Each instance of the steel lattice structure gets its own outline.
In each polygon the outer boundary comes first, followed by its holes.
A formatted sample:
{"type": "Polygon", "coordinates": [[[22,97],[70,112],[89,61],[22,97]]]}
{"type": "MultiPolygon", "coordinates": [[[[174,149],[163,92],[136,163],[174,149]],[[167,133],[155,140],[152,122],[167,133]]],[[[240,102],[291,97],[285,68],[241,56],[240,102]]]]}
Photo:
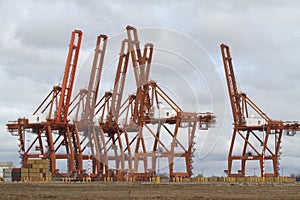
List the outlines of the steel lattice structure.
{"type": "Polygon", "coordinates": [[[233,132],[228,158],[228,170],[225,170],[229,177],[242,177],[246,176],[246,162],[253,161],[258,161],[260,174],[261,177],[272,177],[279,176],[279,166],[281,142],[284,131],[289,136],[293,136],[300,128],[299,122],[291,122],[277,121],[273,120],[267,115],[244,93],[238,91],[233,68],[232,60],[228,46],[224,44],[220,46],[222,55],[228,90],[233,116],[233,132]],[[234,172],[234,162],[237,162],[239,167],[238,171],[234,172]],[[271,169],[267,171],[266,164],[269,164],[271,169]]]}
{"type": "Polygon", "coordinates": [[[63,177],[79,175],[83,173],[84,171],[82,167],[82,153],[80,144],[80,140],[76,126],[73,124],[68,123],[68,118],[69,106],[74,83],[74,81],[82,38],[82,31],[78,30],[74,30],[72,33],[63,80],[61,86],[54,86],[53,89],[36,110],[31,119],[19,118],[16,122],[7,124],[8,130],[14,135],[18,135],[20,142],[21,165],[27,164],[27,160],[32,158],[47,159],[49,160],[50,168],[53,177],[63,177]],[[57,160],[65,160],[67,164],[67,172],[61,173],[57,167],[57,160]],[[25,146],[27,134],[34,134],[35,139],[30,144],[25,146]]]}
{"type": "Polygon", "coordinates": [[[71,38],[63,80],[61,86],[54,86],[53,89],[29,119],[21,118],[14,122],[7,124],[8,130],[14,135],[18,136],[20,141],[20,153],[23,166],[30,159],[48,159],[53,177],[72,177],[79,180],[88,176],[96,180],[102,180],[106,177],[113,177],[122,180],[127,176],[131,176],[141,180],[148,180],[152,177],[158,175],[157,162],[161,159],[166,159],[170,178],[177,177],[190,177],[192,173],[192,161],[197,127],[205,131],[216,122],[213,113],[184,112],[163,90],[157,82],[149,80],[151,66],[154,49],[154,45],[147,42],[141,50],[136,27],[126,26],[127,37],[122,41],[113,90],[99,94],[102,71],[108,38],[106,35],[99,35],[96,42],[95,53],[87,89],[81,89],[71,102],[71,98],[82,36],[82,32],[78,30],[73,31],[71,38]],[[124,98],[124,89],[126,82],[126,77],[130,64],[133,70],[136,86],[134,93],[128,94],[128,98],[124,98]],[[182,159],[186,170],[180,171],[174,170],[174,164],[176,159],[182,159]],[[67,168],[66,172],[60,171],[58,163],[61,160],[65,161],[67,168]],[[91,172],[83,166],[85,162],[92,162],[91,172]],[[26,139],[30,135],[35,137],[27,146],[26,139]],[[102,97],[98,101],[98,96],[102,97]]]}

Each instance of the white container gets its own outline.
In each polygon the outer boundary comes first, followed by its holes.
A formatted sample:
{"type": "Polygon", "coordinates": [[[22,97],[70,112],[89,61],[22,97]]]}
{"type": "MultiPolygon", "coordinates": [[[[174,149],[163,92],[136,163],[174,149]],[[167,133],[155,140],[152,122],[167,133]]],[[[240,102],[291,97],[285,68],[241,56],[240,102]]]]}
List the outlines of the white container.
{"type": "Polygon", "coordinates": [[[3,178],[3,181],[6,182],[12,182],[12,178],[11,177],[9,178],[3,178]]]}
{"type": "Polygon", "coordinates": [[[4,175],[6,173],[12,173],[12,168],[4,168],[3,171],[4,175]]]}
{"type": "Polygon", "coordinates": [[[4,168],[3,171],[3,176],[1,177],[6,178],[12,178],[12,168],[4,168]]]}
{"type": "Polygon", "coordinates": [[[13,162],[0,162],[0,167],[13,168],[13,162]]]}
{"type": "Polygon", "coordinates": [[[10,172],[11,173],[7,172],[5,173],[3,173],[3,178],[11,178],[12,177],[12,173],[10,172]]]}
{"type": "Polygon", "coordinates": [[[11,162],[0,162],[0,177],[3,177],[5,171],[6,172],[11,174],[11,173],[13,167],[13,163],[11,162]]]}
{"type": "Polygon", "coordinates": [[[12,177],[12,173],[10,172],[11,173],[7,172],[5,173],[3,173],[3,178],[11,178],[12,177]]]}

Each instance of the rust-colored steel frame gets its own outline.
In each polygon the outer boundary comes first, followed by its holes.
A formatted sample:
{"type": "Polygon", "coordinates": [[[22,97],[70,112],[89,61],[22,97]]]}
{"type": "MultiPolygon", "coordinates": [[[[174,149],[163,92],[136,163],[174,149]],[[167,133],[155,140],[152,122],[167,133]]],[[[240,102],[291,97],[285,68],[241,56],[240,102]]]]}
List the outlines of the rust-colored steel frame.
{"type": "MultiPolygon", "coordinates": [[[[123,39],[119,56],[118,65],[116,73],[113,91],[105,93],[105,94],[97,105],[97,106],[101,107],[97,110],[96,114],[101,113],[101,116],[99,121],[100,129],[99,133],[104,142],[103,143],[103,166],[107,167],[104,176],[111,176],[112,170],[108,171],[109,161],[115,162],[115,169],[125,169],[125,153],[123,150],[122,137],[128,142],[128,136],[126,132],[124,133],[120,127],[118,123],[120,114],[123,114],[122,107],[124,103],[122,105],[122,100],[126,77],[130,55],[128,48],[128,39],[123,39]],[[102,100],[102,104],[100,103],[102,100]]],[[[131,167],[130,163],[127,164],[131,167]]]]}
{"type": "Polygon", "coordinates": [[[75,104],[68,115],[71,115],[73,111],[76,111],[75,115],[74,122],[82,138],[81,142],[83,155],[83,160],[92,160],[92,172],[87,173],[94,179],[100,179],[103,175],[104,170],[105,172],[105,167],[103,166],[103,162],[101,162],[101,150],[103,145],[99,133],[100,130],[98,126],[94,124],[94,117],[100,83],[106,49],[108,37],[102,34],[97,37],[96,45],[92,67],[89,80],[88,89],[81,89],[74,99],[70,104],[75,104]]]}
{"type": "Polygon", "coordinates": [[[137,30],[133,27],[127,26],[127,38],[122,43],[113,91],[105,93],[103,97],[96,104],[107,38],[103,35],[98,37],[96,45],[95,54],[88,90],[82,89],[70,104],[81,40],[82,32],[75,30],[72,34],[62,86],[55,86],[50,93],[34,113],[34,117],[40,117],[38,113],[47,114],[46,120],[32,123],[26,119],[20,119],[16,122],[7,125],[10,132],[20,138],[20,151],[22,158],[22,163],[26,164],[28,159],[36,158],[49,159],[50,163],[50,169],[54,177],[60,177],[65,176],[79,178],[87,176],[86,170],[82,168],[84,160],[91,159],[93,163],[93,171],[91,175],[96,178],[111,176],[113,172],[109,167],[110,162],[115,163],[116,176],[123,180],[125,175],[134,176],[141,180],[145,180],[156,175],[156,163],[159,157],[167,158],[171,178],[177,176],[190,177],[192,173],[192,161],[194,140],[197,124],[203,129],[208,129],[215,121],[215,116],[211,113],[186,113],[154,82],[148,82],[154,46],[148,42],[142,51],[140,50],[137,30]],[[137,88],[135,94],[130,95],[122,104],[123,93],[130,56],[132,62],[137,88]],[[158,103],[162,101],[174,111],[177,115],[163,119],[153,117],[154,109],[161,109],[158,103]],[[182,172],[174,171],[174,162],[175,158],[184,158],[186,165],[186,170],[182,172]],[[67,160],[67,172],[60,172],[56,164],[59,159],[67,160]],[[31,144],[26,148],[25,141],[26,133],[32,133],[36,136],[31,144]],[[182,131],[187,139],[187,145],[179,139],[182,131]],[[75,113],[74,123],[69,123],[70,115],[75,113]],[[145,135],[150,135],[153,143],[147,143],[145,135]],[[96,116],[100,116],[98,125],[93,123],[96,116]],[[89,147],[93,151],[91,156],[85,153],[89,147]],[[170,137],[170,141],[164,141],[162,136],[170,137]],[[120,117],[124,117],[124,123],[120,124],[120,117]],[[182,124],[186,124],[186,128],[181,128],[182,124]],[[69,109],[71,104],[75,104],[73,108],[69,109]],[[182,150],[175,150],[177,146],[182,150]],[[141,161],[144,166],[139,167],[141,161]],[[170,147],[167,145],[171,141],[170,147]],[[98,56],[100,53],[100,61],[98,56]]]}
{"type": "Polygon", "coordinates": [[[49,122],[34,123],[30,123],[28,119],[20,118],[14,123],[7,124],[8,130],[14,135],[19,137],[20,145],[21,165],[27,164],[28,159],[49,159],[49,164],[50,170],[54,177],[68,177],[83,174],[84,170],[82,168],[82,153],[80,147],[80,141],[77,129],[74,125],[66,124],[68,125],[59,125],[49,122]],[[60,172],[57,166],[57,160],[65,160],[67,163],[67,172],[60,172]],[[29,134],[35,138],[27,146],[25,145],[27,137],[29,137],[29,134]],[[42,138],[46,138],[45,140],[42,138]]]}
{"type": "Polygon", "coordinates": [[[145,96],[149,97],[150,109],[160,109],[160,103],[162,102],[176,112],[176,116],[168,118],[156,118],[151,111],[147,113],[147,109],[142,110],[139,112],[144,112],[139,119],[139,130],[134,153],[134,168],[135,170],[139,169],[139,160],[144,161],[144,175],[147,176],[148,165],[147,160],[152,159],[151,175],[156,173],[156,162],[159,157],[164,157],[168,158],[168,163],[170,178],[175,177],[190,177],[192,174],[192,160],[195,142],[194,140],[197,126],[199,123],[199,127],[204,127],[209,128],[211,124],[215,123],[215,117],[210,113],[191,113],[183,112],[181,108],[153,81],[143,85],[143,87],[148,89],[141,98],[146,99],[145,96]],[[185,169],[187,170],[180,172],[174,172],[174,160],[177,158],[184,158],[186,164],[185,169]],[[150,133],[154,140],[153,144],[149,146],[145,145],[145,139],[143,135],[146,131],[150,133]],[[161,139],[162,133],[171,136],[171,144],[169,148],[165,141],[162,141],[161,139]],[[178,134],[181,129],[185,132],[185,138],[188,142],[184,144],[178,134]],[[182,128],[182,124],[186,124],[186,130],[182,128]],[[150,125],[157,124],[157,127],[150,127],[150,125]],[[162,148],[162,150],[158,149],[158,143],[162,148]],[[175,151],[176,146],[179,148],[175,151]]]}
{"type": "MultiPolygon", "coordinates": [[[[139,68],[137,67],[145,65],[141,65],[141,61],[147,62],[146,56],[152,56],[153,47],[150,49],[152,53],[147,53],[148,49],[147,46],[151,46],[147,44],[144,49],[144,57],[141,57],[141,52],[139,46],[139,42],[137,32],[135,28],[127,26],[128,39],[123,40],[122,42],[117,71],[116,74],[113,92],[112,92],[110,97],[110,101],[106,101],[106,103],[103,107],[102,116],[100,121],[100,125],[101,133],[107,133],[107,156],[110,150],[114,152],[114,154],[107,157],[107,163],[103,164],[108,166],[108,161],[110,160],[115,162],[115,165],[118,170],[118,174],[122,176],[125,172],[125,154],[128,162],[128,168],[132,170],[132,155],[130,146],[133,141],[129,142],[129,137],[127,131],[119,127],[118,121],[120,116],[126,111],[126,117],[125,121],[130,121],[129,125],[126,127],[130,129],[129,131],[137,131],[137,125],[133,123],[132,118],[129,114],[129,110],[128,109],[133,110],[133,103],[136,99],[135,95],[131,95],[123,104],[121,103],[124,89],[127,71],[130,55],[131,55],[134,70],[135,78],[139,85],[138,77],[142,77],[138,72],[139,68]],[[105,122],[103,117],[105,114],[105,108],[109,109],[105,122]],[[126,140],[126,147],[122,147],[125,145],[121,142],[126,140]],[[126,104],[128,101],[128,105],[124,110],[123,108],[126,104]],[[131,30],[134,33],[131,37],[131,30]],[[128,119],[129,116],[132,119],[128,119]],[[135,44],[133,48],[133,43],[135,44]]],[[[151,58],[149,58],[147,67],[150,69],[151,58]]],[[[145,71],[149,74],[149,70],[145,71]]]]}
{"type": "Polygon", "coordinates": [[[70,176],[79,176],[83,175],[84,171],[82,168],[82,154],[80,144],[80,140],[77,129],[74,125],[68,123],[68,111],[73,87],[77,64],[81,43],[83,33],[79,30],[74,30],[72,33],[69,48],[64,75],[63,81],[61,86],[54,86],[52,90],[34,112],[32,117],[37,119],[36,120],[21,118],[15,122],[7,124],[8,130],[14,135],[18,135],[20,142],[21,165],[27,164],[28,159],[38,158],[41,159],[48,159],[53,177],[70,176]],[[67,161],[67,172],[61,172],[56,168],[57,161],[62,159],[67,161]],[[36,136],[32,142],[27,147],[25,146],[27,134],[33,134],[36,136]],[[43,114],[47,114],[46,119],[40,119],[43,114]],[[46,141],[42,139],[46,137],[46,141]],[[33,145],[37,145],[35,149],[33,145]]]}
{"type": "Polygon", "coordinates": [[[114,86],[112,94],[111,101],[110,111],[108,117],[108,121],[106,126],[108,126],[111,128],[115,127],[112,133],[117,131],[116,130],[118,129],[117,125],[119,114],[121,104],[122,100],[125,83],[127,71],[129,60],[130,53],[128,50],[128,42],[126,39],[122,41],[121,49],[120,51],[118,65],[115,79],[114,86]]]}
{"type": "Polygon", "coordinates": [[[200,127],[208,128],[211,124],[215,123],[215,118],[212,113],[196,114],[198,113],[184,113],[176,104],[156,83],[148,81],[153,52],[153,44],[147,43],[144,47],[143,51],[140,50],[137,32],[134,27],[127,26],[127,39],[123,40],[119,60],[113,92],[105,94],[102,99],[103,103],[100,108],[96,113],[102,113],[100,120],[100,130],[101,136],[105,134],[106,142],[106,152],[107,157],[105,166],[109,165],[109,161],[115,162],[115,166],[117,177],[123,179],[125,174],[134,176],[141,180],[145,180],[156,175],[156,161],[158,157],[157,147],[159,143],[165,148],[165,152],[160,152],[159,156],[168,158],[170,176],[173,177],[177,176],[188,177],[192,176],[192,169],[191,162],[196,128],[198,123],[200,127]],[[126,76],[129,57],[130,54],[137,86],[136,95],[131,95],[121,104],[122,97],[126,76]],[[158,120],[151,118],[152,109],[159,106],[158,99],[160,98],[177,113],[176,117],[170,119],[158,120]],[[179,141],[178,132],[182,123],[188,123],[189,131],[186,135],[189,141],[187,147],[179,141]],[[174,172],[173,167],[175,158],[184,158],[186,163],[186,172],[174,172]],[[171,137],[171,147],[169,148],[158,136],[165,133],[171,137]],[[144,136],[145,132],[148,132],[154,140],[152,145],[146,144],[144,136]],[[124,114],[125,116],[124,123],[120,125],[119,118],[124,114]],[[182,152],[175,152],[175,148],[178,144],[182,148],[182,152]],[[144,164],[142,172],[138,167],[141,160],[144,164]],[[148,168],[148,162],[152,159],[150,170],[148,168]],[[150,130],[155,127],[149,125],[157,124],[156,130],[150,130]],[[159,133],[162,128],[164,133],[159,133]],[[127,52],[125,45],[128,45],[127,52]]]}
{"type": "Polygon", "coordinates": [[[59,104],[57,108],[55,121],[58,125],[58,123],[66,124],[68,119],[68,111],[73,88],[77,65],[80,48],[81,44],[82,36],[83,33],[79,30],[74,30],[72,33],[67,60],[61,89],[61,93],[59,101],[59,104]]]}
{"type": "Polygon", "coordinates": [[[299,130],[299,126],[298,122],[287,122],[271,120],[260,108],[243,93],[238,92],[233,67],[232,60],[228,46],[224,44],[220,46],[222,55],[228,90],[232,111],[234,123],[233,126],[233,131],[228,158],[228,169],[225,171],[229,177],[242,177],[246,176],[246,162],[254,160],[259,162],[260,177],[274,177],[279,175],[279,170],[280,148],[282,136],[284,132],[289,136],[293,136],[299,130]],[[247,122],[253,113],[260,119],[261,124],[247,124],[247,122]],[[240,168],[237,172],[234,172],[234,161],[238,161],[240,168]],[[271,162],[272,170],[270,171],[266,171],[266,162],[271,162]],[[236,148],[240,143],[243,148],[236,148]]]}
{"type": "MultiPolygon", "coordinates": [[[[107,133],[106,140],[106,144],[107,148],[106,153],[113,151],[113,155],[109,155],[104,165],[109,165],[108,161],[115,161],[115,167],[118,177],[122,179],[126,173],[127,174],[137,177],[141,180],[146,180],[156,175],[156,164],[158,158],[168,158],[170,177],[190,177],[192,174],[192,167],[191,162],[194,150],[193,146],[197,124],[203,129],[207,130],[211,124],[215,123],[215,118],[212,113],[203,113],[199,114],[195,113],[187,113],[182,111],[178,106],[155,82],[151,82],[145,87],[149,89],[148,94],[151,103],[150,107],[159,109],[159,105],[162,101],[164,102],[173,109],[177,110],[177,116],[170,118],[155,119],[153,116],[153,112],[146,113],[143,118],[139,120],[141,124],[139,126],[131,120],[133,115],[136,96],[132,94],[122,105],[120,115],[125,114],[124,124],[118,127],[117,132],[109,132],[109,127],[103,126],[107,123],[100,121],[101,127],[106,128],[100,133],[107,133]],[[184,158],[186,163],[186,171],[182,172],[174,172],[173,167],[175,158],[184,158]],[[184,144],[178,137],[178,130],[182,129],[180,126],[184,123],[187,123],[188,134],[186,134],[188,145],[184,144]],[[163,134],[167,134],[171,139],[171,147],[159,138],[163,134]],[[144,132],[146,132],[151,135],[153,143],[151,144],[145,142],[144,132]],[[143,171],[139,170],[140,161],[143,161],[143,171]],[[157,145],[160,145],[163,149],[160,153],[157,145]],[[176,145],[180,147],[181,151],[175,150],[176,145]],[[150,170],[148,163],[151,159],[151,165],[150,170]]],[[[102,109],[108,106],[102,105],[102,109]]],[[[103,102],[110,102],[107,100],[103,102]]]]}

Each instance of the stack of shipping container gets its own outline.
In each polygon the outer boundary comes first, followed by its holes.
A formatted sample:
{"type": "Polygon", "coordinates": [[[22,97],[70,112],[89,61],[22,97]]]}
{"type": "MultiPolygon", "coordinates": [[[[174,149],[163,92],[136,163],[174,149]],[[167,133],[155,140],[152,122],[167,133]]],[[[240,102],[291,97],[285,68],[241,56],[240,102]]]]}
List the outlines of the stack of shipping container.
{"type": "Polygon", "coordinates": [[[43,182],[47,181],[47,182],[51,181],[52,177],[52,176],[49,170],[49,161],[47,160],[35,159],[37,160],[28,160],[26,165],[24,163],[22,168],[12,168],[12,165],[11,167],[3,168],[3,181],[6,182],[17,182],[21,181],[30,182],[43,182]]]}
{"type": "Polygon", "coordinates": [[[47,160],[28,160],[26,165],[25,163],[21,169],[21,177],[22,181],[31,181],[35,182],[40,181],[50,181],[52,177],[50,172],[49,171],[49,161],[47,160]]]}

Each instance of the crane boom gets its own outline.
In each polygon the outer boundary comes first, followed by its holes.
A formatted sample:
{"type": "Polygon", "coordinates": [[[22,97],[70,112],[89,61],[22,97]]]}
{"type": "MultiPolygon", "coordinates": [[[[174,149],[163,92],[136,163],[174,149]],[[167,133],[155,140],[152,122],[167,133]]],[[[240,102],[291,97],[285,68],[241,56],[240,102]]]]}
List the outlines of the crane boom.
{"type": "Polygon", "coordinates": [[[221,44],[221,51],[223,59],[223,63],[225,71],[226,78],[231,105],[234,122],[236,124],[240,124],[244,123],[244,119],[241,106],[241,102],[240,95],[237,89],[237,86],[232,63],[232,59],[230,55],[229,47],[225,44],[221,44]]]}
{"type": "Polygon", "coordinates": [[[150,100],[149,93],[149,84],[148,84],[151,65],[154,47],[153,44],[149,43],[146,44],[145,43],[143,53],[140,48],[140,43],[138,38],[137,29],[131,26],[126,27],[129,47],[129,50],[131,54],[132,63],[136,81],[137,92],[136,93],[136,98],[134,106],[134,110],[132,120],[137,122],[141,117],[143,117],[147,109],[149,110],[151,105],[150,100]]]}
{"type": "Polygon", "coordinates": [[[130,52],[129,54],[128,49],[128,40],[124,39],[122,42],[121,48],[119,56],[118,65],[115,79],[113,91],[111,99],[111,105],[109,113],[109,122],[108,120],[109,126],[113,126],[118,123],[118,120],[121,103],[123,95],[123,92],[125,84],[126,75],[128,66],[130,52]]]}
{"type": "Polygon", "coordinates": [[[149,43],[145,44],[143,53],[140,48],[140,43],[138,37],[137,30],[136,28],[131,26],[126,27],[129,46],[129,50],[131,54],[132,61],[137,87],[148,82],[149,75],[150,71],[150,67],[152,58],[153,50],[153,44],[149,43]]]}
{"type": "Polygon", "coordinates": [[[85,108],[82,120],[83,123],[92,122],[94,115],[95,107],[97,100],[98,92],[100,84],[102,71],[103,67],[103,64],[106,50],[107,40],[108,36],[102,34],[97,37],[97,39],[95,51],[93,63],[87,92],[85,108]]]}
{"type": "Polygon", "coordinates": [[[74,30],[72,33],[67,60],[62,84],[61,89],[60,97],[55,120],[57,124],[66,124],[67,122],[68,111],[72,92],[74,81],[77,65],[78,58],[81,44],[82,36],[83,35],[82,31],[78,30],[74,30]]]}

